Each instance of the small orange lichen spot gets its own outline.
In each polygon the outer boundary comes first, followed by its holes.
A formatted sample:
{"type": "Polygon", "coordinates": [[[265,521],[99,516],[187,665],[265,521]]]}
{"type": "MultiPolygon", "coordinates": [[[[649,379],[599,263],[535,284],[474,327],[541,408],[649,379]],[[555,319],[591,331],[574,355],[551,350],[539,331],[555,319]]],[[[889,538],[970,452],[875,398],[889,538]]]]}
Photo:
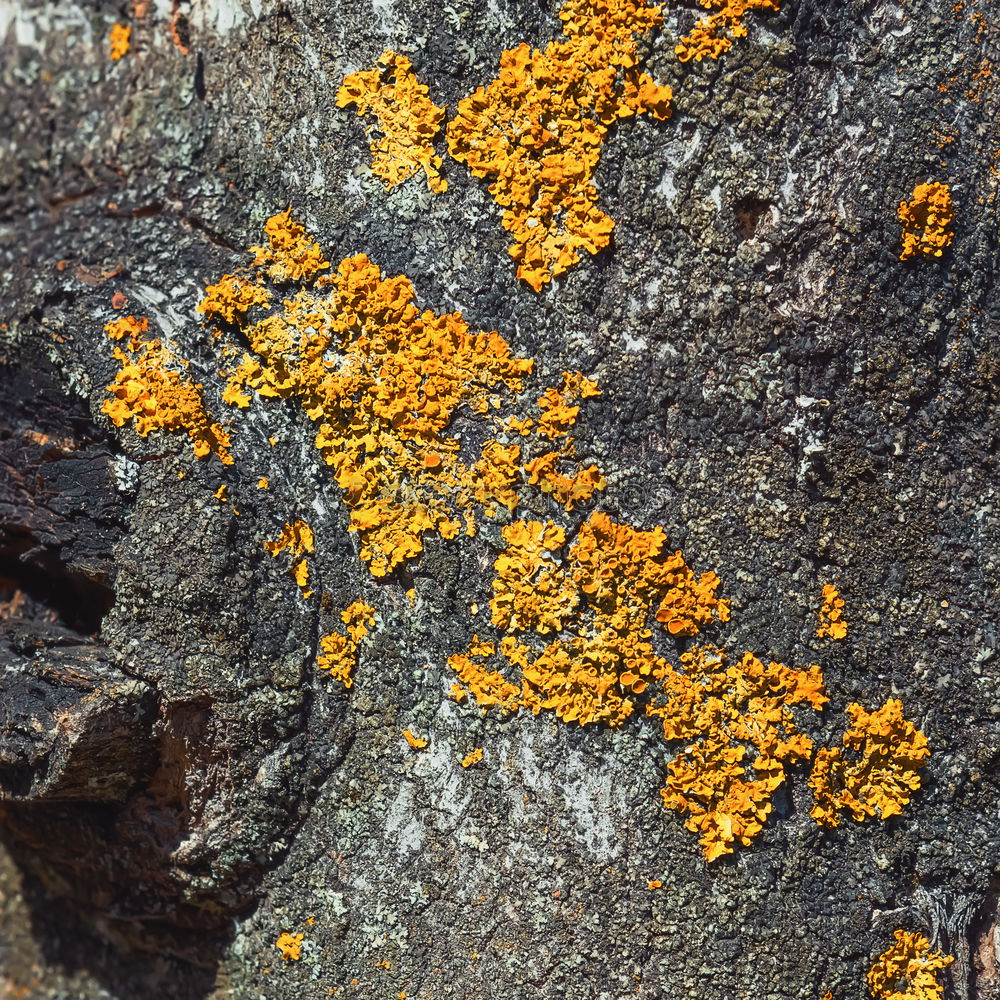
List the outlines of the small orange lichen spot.
{"type": "Polygon", "coordinates": [[[409,729],[403,729],[402,735],[410,747],[416,749],[423,749],[428,745],[428,741],[417,736],[409,729]]]}
{"type": "Polygon", "coordinates": [[[256,306],[266,307],[270,302],[270,296],[264,287],[237,275],[225,274],[216,284],[207,286],[205,295],[196,308],[208,318],[213,318],[228,323],[242,322],[249,310],[256,306]]]}
{"type": "Polygon", "coordinates": [[[693,60],[700,62],[704,58],[717,59],[731,47],[733,38],[745,37],[748,32],[742,20],[748,12],[765,10],[780,11],[780,0],[700,0],[701,5],[711,12],[697,23],[690,35],[683,37],[674,50],[682,62],[693,60]]]}
{"type": "Polygon", "coordinates": [[[663,886],[662,880],[649,880],[647,883],[647,889],[652,890],[659,889],[663,886]]]}
{"type": "Polygon", "coordinates": [[[331,266],[319,245],[302,226],[291,218],[291,209],[271,217],[265,222],[264,230],[268,240],[268,246],[252,246],[249,251],[254,254],[254,265],[265,269],[267,276],[272,280],[280,283],[309,281],[331,266]]]}
{"type": "Polygon", "coordinates": [[[640,0],[565,0],[560,13],[565,38],[535,50],[525,43],[501,54],[498,77],[459,102],[456,115],[447,128],[449,152],[477,177],[491,180],[489,191],[503,211],[502,224],[514,238],[510,253],[518,264],[517,276],[536,290],[581,260],[582,253],[595,254],[608,244],[615,222],[597,207],[598,192],[593,180],[607,133],[615,121],[646,112],[661,120],[670,117],[672,92],[638,70],[637,38],[662,23],[661,8],[640,0]]]}
{"type": "Polygon", "coordinates": [[[228,484],[222,484],[217,490],[214,495],[214,497],[222,502],[226,502],[229,499],[227,495],[228,489],[228,484]]]}
{"type": "Polygon", "coordinates": [[[337,94],[337,106],[355,105],[359,116],[374,115],[382,137],[373,137],[374,128],[368,128],[373,172],[382,180],[387,191],[423,169],[430,190],[439,194],[447,189],[447,181],[440,176],[441,158],[434,153],[433,142],[439,131],[444,117],[444,109],[430,101],[428,88],[416,79],[409,59],[391,50],[385,50],[373,69],[346,76],[337,94]]]}
{"type": "Polygon", "coordinates": [[[483,752],[482,748],[476,748],[466,755],[461,762],[463,768],[468,768],[480,762],[483,758],[483,752]]]}
{"type": "Polygon", "coordinates": [[[824,1000],[833,1000],[833,996],[832,991],[828,990],[821,999],[824,1000]]]}
{"type": "Polygon", "coordinates": [[[822,598],[823,602],[818,613],[820,625],[816,632],[818,637],[838,640],[847,636],[848,624],[843,618],[844,600],[840,597],[838,589],[834,585],[826,584],[822,590],[822,598]]]}
{"type": "Polygon", "coordinates": [[[919,769],[925,766],[930,753],[926,736],[904,717],[902,701],[890,698],[881,708],[871,711],[854,702],[846,710],[852,724],[843,737],[844,749],[857,755],[856,759],[846,758],[841,748],[821,749],[816,752],[809,781],[816,803],[810,814],[821,826],[836,827],[841,821],[840,810],[848,810],[858,823],[876,816],[876,809],[883,820],[900,813],[920,784],[919,769]]]}
{"type": "Polygon", "coordinates": [[[947,229],[954,220],[954,211],[949,185],[938,182],[930,182],[915,186],[910,202],[901,201],[897,212],[902,228],[902,249],[899,259],[904,261],[918,255],[941,257],[944,249],[952,243],[955,233],[947,229]]]}
{"type": "Polygon", "coordinates": [[[127,297],[121,291],[116,291],[113,295],[111,301],[111,307],[117,311],[118,311],[124,308],[128,301],[127,297]]]}
{"type": "Polygon", "coordinates": [[[121,367],[113,382],[106,387],[112,398],[103,401],[102,410],[118,428],[132,422],[137,434],[143,437],[154,431],[185,431],[191,439],[195,456],[201,458],[214,453],[223,464],[234,464],[229,452],[230,440],[228,432],[208,415],[201,392],[202,386],[191,379],[183,370],[188,364],[173,354],[160,339],[143,340],[141,336],[149,330],[148,319],[125,316],[105,325],[105,333],[110,339],[122,341],[128,335],[128,343],[114,348],[113,355],[121,367]]]}
{"type": "Polygon", "coordinates": [[[452,683],[448,696],[460,704],[468,695],[468,691],[460,685],[456,683],[452,683]]]}
{"type": "Polygon", "coordinates": [[[309,572],[305,553],[312,553],[314,549],[314,536],[311,528],[304,521],[298,520],[291,524],[286,524],[277,540],[265,542],[263,547],[274,557],[287,550],[293,558],[291,573],[305,598],[311,596],[311,591],[307,590],[309,572]]]}
{"type": "Polygon", "coordinates": [[[293,960],[298,961],[301,957],[301,948],[304,934],[300,933],[294,935],[284,931],[279,937],[275,943],[275,947],[280,951],[284,960],[293,960]]]}
{"type": "Polygon", "coordinates": [[[772,796],[785,779],[787,766],[809,758],[814,742],[796,729],[790,706],[806,704],[818,712],[827,701],[819,666],[798,670],[773,662],[766,665],[748,651],[738,663],[730,663],[724,650],[708,646],[694,648],[680,657],[683,673],[666,664],[657,673],[664,698],[647,705],[647,714],[661,717],[665,739],[687,741],[685,749],[668,765],[668,781],[661,793],[666,808],[689,815],[685,827],[701,834],[700,842],[708,861],[732,852],[737,842],[747,845],[759,834],[772,808],[772,796]],[[748,744],[756,753],[755,759],[747,762],[748,744]]]}
{"type": "Polygon", "coordinates": [[[269,481],[267,477],[261,477],[258,481],[257,485],[259,489],[265,490],[269,488],[269,481]]]}
{"type": "Polygon", "coordinates": [[[942,1000],[945,987],[938,981],[937,973],[950,965],[954,960],[954,956],[944,955],[941,951],[931,952],[929,942],[924,936],[899,929],[894,932],[896,943],[876,959],[866,977],[872,996],[879,1000],[942,1000]]]}
{"type": "Polygon", "coordinates": [[[109,34],[110,52],[110,59],[114,61],[120,60],[129,52],[132,30],[130,26],[115,23],[112,27],[109,34]]]}

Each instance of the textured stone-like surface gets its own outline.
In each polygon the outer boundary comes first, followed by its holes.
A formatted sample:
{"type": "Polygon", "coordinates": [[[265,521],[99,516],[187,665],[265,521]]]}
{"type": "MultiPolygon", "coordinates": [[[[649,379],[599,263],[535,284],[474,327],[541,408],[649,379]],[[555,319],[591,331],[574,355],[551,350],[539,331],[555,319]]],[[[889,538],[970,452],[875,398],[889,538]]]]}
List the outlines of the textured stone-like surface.
{"type": "Polygon", "coordinates": [[[676,90],[672,120],[624,122],[607,141],[598,175],[602,207],[618,222],[612,246],[536,295],[515,279],[497,209],[484,187],[447,159],[448,193],[432,197],[418,179],[386,194],[371,173],[361,123],[333,101],[341,79],[392,47],[409,56],[436,103],[448,105],[491,78],[502,48],[556,37],[556,9],[525,4],[180,3],[189,55],[171,41],[169,6],[140,4],[130,54],[110,63],[105,39],[118,7],[61,3],[0,3],[0,323],[0,360],[5,366],[0,463],[5,579],[29,596],[20,629],[90,631],[69,596],[87,578],[115,591],[98,639],[110,669],[153,692],[154,772],[113,804],[17,803],[3,829],[18,865],[3,868],[2,964],[12,987],[34,996],[317,998],[325,996],[618,999],[624,997],[861,998],[864,972],[898,926],[927,931],[958,959],[948,972],[954,997],[996,997],[997,783],[1000,737],[996,650],[997,249],[996,92],[971,77],[998,49],[995,2],[786,0],[782,14],[750,18],[748,35],[717,63],[680,66],[672,48],[695,11],[671,8],[664,31],[648,44],[648,72],[676,90]],[[375,584],[357,561],[339,493],[313,447],[307,419],[290,406],[255,407],[234,434],[234,468],[193,460],[186,438],[117,434],[99,409],[116,367],[102,332],[116,291],[179,345],[220,413],[216,350],[194,309],[204,285],[238,264],[266,217],[291,204],[335,260],[359,252],[414,281],[422,307],[460,310],[473,328],[496,329],[545,376],[574,366],[598,378],[605,394],[582,408],[578,451],[609,474],[601,507],[636,526],[664,525],[695,568],[719,572],[735,613],[710,639],[794,664],[822,662],[832,705],[804,726],[819,741],[839,740],[846,703],[900,697],[932,743],[924,788],[897,820],[820,831],[802,775],[787,786],[762,837],[732,858],[706,866],[695,840],[658,800],[669,749],[640,716],[614,732],[521,714],[505,721],[449,702],[447,658],[483,626],[498,528],[456,543],[431,542],[408,578],[375,584]],[[307,602],[261,545],[299,515],[317,532],[314,574],[337,608],[362,595],[380,611],[350,693],[315,673],[315,651],[330,618],[307,602]],[[955,245],[941,260],[900,263],[896,204],[926,178],[950,182],[958,211],[955,245]],[[842,644],[814,639],[820,586],[837,581],[853,627],[842,644]],[[11,453],[7,443],[30,430],[80,442],[69,454],[11,453]],[[55,824],[75,831],[71,858],[30,833],[55,824]],[[305,935],[301,961],[283,963],[272,944],[283,930],[305,935]],[[26,371],[59,383],[64,403],[49,402],[26,371]],[[39,425],[28,399],[61,413],[54,427],[39,425]],[[431,742],[416,754],[399,737],[408,726],[431,742]],[[25,534],[45,552],[24,570],[25,534]],[[480,745],[485,760],[466,771],[458,761],[480,745]],[[72,429],[74,406],[92,430],[72,429]],[[225,480],[233,502],[213,497],[225,480]]]}

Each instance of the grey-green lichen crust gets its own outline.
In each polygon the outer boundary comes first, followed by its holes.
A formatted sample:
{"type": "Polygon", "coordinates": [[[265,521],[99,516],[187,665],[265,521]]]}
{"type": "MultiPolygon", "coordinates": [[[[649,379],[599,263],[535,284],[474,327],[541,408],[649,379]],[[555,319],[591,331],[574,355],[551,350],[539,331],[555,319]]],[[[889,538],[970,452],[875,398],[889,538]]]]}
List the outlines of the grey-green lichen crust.
{"type": "MultiPolygon", "coordinates": [[[[19,978],[34,954],[42,971],[32,997],[169,995],[279,1000],[333,996],[507,998],[735,997],[860,999],[869,962],[902,926],[929,932],[958,959],[949,971],[956,996],[987,997],[996,985],[975,955],[990,935],[1000,849],[995,823],[1000,707],[996,678],[998,349],[995,99],[969,99],[962,79],[998,46],[996,5],[982,1],[986,28],[942,2],[786,2],[781,14],[748,18],[749,34],[716,63],[679,65],[672,49],[696,8],[672,8],[648,47],[647,72],[674,88],[674,118],[623,122],[605,144],[597,179],[603,208],[617,221],[613,245],[536,294],[515,279],[498,210],[483,184],[446,160],[447,194],[431,196],[417,179],[387,194],[370,172],[362,125],[333,103],[341,79],[391,48],[407,55],[437,103],[450,105],[493,77],[501,50],[556,37],[556,11],[523,4],[205,4],[187,12],[188,55],[170,39],[170,15],[152,7],[134,23],[132,52],[112,65],[103,40],[119,9],[60,2],[0,11],[7,32],[0,117],[0,320],[4,362],[47,353],[111,436],[100,406],[116,368],[102,332],[116,290],[182,347],[210,400],[221,410],[217,350],[194,308],[206,283],[239,264],[265,218],[291,204],[335,260],[364,251],[389,275],[407,273],[426,308],[460,309],[472,329],[494,329],[548,375],[571,366],[597,378],[604,394],[581,409],[577,451],[609,472],[601,507],[628,524],[665,527],[693,567],[718,571],[735,614],[709,638],[788,663],[821,662],[833,705],[900,698],[932,744],[923,788],[891,823],[817,828],[805,782],[797,781],[753,846],[707,867],[693,836],[659,802],[668,747],[638,718],[617,730],[569,727],[523,713],[506,720],[445,698],[453,676],[444,663],[484,621],[499,531],[430,544],[408,580],[373,581],[357,559],[341,499],[300,412],[279,405],[254,410],[240,427],[235,472],[192,459],[182,439],[122,437],[116,480],[130,519],[103,637],[123,671],[155,689],[165,707],[159,738],[185,746],[191,821],[174,851],[178,894],[235,913],[198,970],[164,955],[151,973],[143,955],[80,954],[58,922],[26,940],[16,875],[6,870],[5,963],[19,978]],[[317,641],[327,624],[262,548],[284,522],[305,514],[318,538],[311,571],[338,609],[360,594],[380,613],[348,693],[315,671],[317,641]],[[896,204],[925,178],[950,182],[959,213],[954,247],[940,260],[900,263],[896,204]],[[815,640],[818,586],[836,578],[853,622],[846,642],[815,640]],[[284,962],[273,944],[282,931],[304,934],[301,960],[284,962]],[[399,736],[407,727],[430,741],[419,753],[399,736]],[[480,765],[459,763],[476,746],[485,749],[480,765]],[[947,127],[959,137],[942,147],[934,133],[947,127]],[[213,496],[225,479],[233,502],[213,496]]],[[[830,708],[807,725],[817,743],[838,741],[844,716],[830,708]]]]}

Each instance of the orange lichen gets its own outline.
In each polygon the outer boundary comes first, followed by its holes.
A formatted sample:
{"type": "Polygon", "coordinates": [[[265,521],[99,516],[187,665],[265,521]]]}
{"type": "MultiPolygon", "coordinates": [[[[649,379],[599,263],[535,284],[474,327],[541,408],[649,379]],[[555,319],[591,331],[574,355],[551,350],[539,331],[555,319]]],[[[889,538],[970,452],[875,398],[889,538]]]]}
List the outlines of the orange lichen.
{"type": "Polygon", "coordinates": [[[445,110],[429,100],[428,88],[416,79],[409,59],[391,50],[385,50],[373,69],[346,76],[337,94],[337,106],[355,105],[359,116],[374,115],[381,137],[372,137],[373,129],[368,129],[373,171],[382,181],[387,191],[423,169],[430,190],[439,194],[447,189],[447,181],[440,176],[441,158],[434,153],[433,142],[441,128],[445,110]]]}
{"type": "Polygon", "coordinates": [[[881,708],[871,711],[854,702],[846,710],[852,724],[843,737],[843,748],[821,749],[816,752],[809,783],[816,802],[811,814],[818,824],[828,827],[837,827],[841,821],[840,810],[848,810],[858,823],[880,814],[883,820],[900,813],[920,784],[918,770],[925,765],[930,753],[926,736],[903,716],[902,701],[890,698],[881,708]],[[858,755],[853,760],[844,756],[844,749],[858,755]]]}
{"type": "MultiPolygon", "coordinates": [[[[463,687],[459,690],[469,691],[478,705],[485,708],[497,706],[506,711],[516,711],[520,706],[521,689],[507,680],[500,672],[487,669],[481,661],[492,656],[497,652],[495,643],[481,641],[474,635],[466,652],[449,656],[447,663],[457,673],[463,687]]],[[[451,693],[455,696],[454,685],[451,693]]]]}
{"type": "Polygon", "coordinates": [[[483,757],[483,752],[482,748],[476,748],[468,753],[461,762],[462,768],[468,768],[482,761],[483,757]]]}
{"type": "Polygon", "coordinates": [[[131,33],[132,30],[130,26],[115,23],[112,27],[109,34],[110,56],[110,60],[117,61],[124,57],[130,51],[131,33]]]}
{"type": "Polygon", "coordinates": [[[664,552],[666,537],[661,528],[646,533],[614,522],[605,514],[597,511],[582,525],[567,552],[565,531],[551,522],[516,521],[501,531],[508,547],[496,558],[491,607],[493,624],[505,632],[572,633],[543,644],[530,637],[505,636],[498,644],[474,639],[467,651],[447,660],[480,706],[499,705],[509,712],[525,706],[532,711],[551,710],[564,722],[621,724],[634,711],[634,699],[666,665],[653,649],[649,621],[667,607],[670,615],[661,619],[674,634],[694,635],[708,622],[728,620],[729,604],[714,597],[719,580],[713,573],[696,578],[679,552],[664,552]],[[499,670],[490,670],[484,661],[498,654],[509,665],[521,670],[521,690],[499,670]]]}
{"type": "Polygon", "coordinates": [[[541,634],[561,631],[566,620],[574,614],[578,601],[576,589],[551,557],[565,545],[566,531],[550,522],[518,521],[503,528],[502,535],[508,548],[497,557],[494,565],[496,576],[492,584],[495,594],[490,604],[493,624],[505,631],[521,631],[532,628],[541,634]]]}
{"type": "Polygon", "coordinates": [[[339,632],[332,632],[320,639],[321,654],[317,657],[317,666],[349,689],[353,683],[352,672],[358,661],[358,646],[368,635],[375,622],[375,609],[363,601],[355,601],[341,613],[341,618],[346,627],[346,634],[339,632]]]}
{"type": "Polygon", "coordinates": [[[658,880],[647,880],[647,889],[654,890],[662,888],[663,883],[662,880],[656,879],[658,880]]]}
{"type": "Polygon", "coordinates": [[[818,612],[820,624],[815,634],[820,638],[830,638],[836,640],[845,638],[848,630],[848,624],[843,617],[844,600],[840,597],[838,589],[834,585],[826,584],[822,590],[822,604],[818,612]]]}
{"type": "Polygon", "coordinates": [[[415,735],[409,728],[402,730],[401,734],[404,738],[409,746],[414,749],[423,749],[428,745],[428,741],[415,735]]]}
{"type": "Polygon", "coordinates": [[[145,317],[136,317],[132,315],[126,315],[112,321],[105,325],[104,332],[109,339],[116,340],[121,340],[127,336],[129,340],[129,346],[131,350],[136,350],[142,341],[142,335],[149,331],[149,320],[145,317]]]}
{"type": "Polygon", "coordinates": [[[501,54],[498,78],[459,102],[456,115],[447,128],[449,152],[477,177],[491,179],[490,193],[504,210],[502,224],[514,237],[510,253],[518,263],[517,275],[536,291],[580,260],[582,253],[594,254],[607,245],[615,222],[597,207],[598,193],[593,179],[608,130],[615,121],[646,112],[661,120],[670,116],[671,89],[657,84],[637,69],[637,38],[663,22],[661,10],[641,0],[566,0],[560,13],[565,39],[551,42],[543,49],[533,49],[525,43],[501,54]]]}
{"type": "Polygon", "coordinates": [[[931,952],[928,940],[922,935],[898,929],[894,933],[896,942],[876,959],[866,977],[872,996],[879,1000],[942,1000],[945,987],[938,981],[937,973],[950,965],[954,960],[954,956],[944,955],[941,951],[931,952]]]}
{"type": "Polygon", "coordinates": [[[159,339],[141,340],[149,328],[148,319],[126,316],[106,324],[105,332],[110,339],[121,341],[128,335],[128,341],[114,349],[113,356],[119,362],[120,370],[113,381],[106,388],[113,398],[103,400],[102,410],[118,428],[131,423],[137,434],[144,438],[157,429],[172,432],[185,431],[191,439],[195,456],[201,459],[213,453],[225,464],[232,464],[229,433],[219,423],[212,421],[204,402],[201,385],[185,373],[187,362],[179,358],[159,339]]]}
{"type": "Polygon", "coordinates": [[[286,961],[291,960],[298,961],[301,957],[301,950],[304,934],[300,933],[294,935],[284,931],[275,942],[275,947],[281,952],[282,958],[286,961]]]}
{"type": "MultiPolygon", "coordinates": [[[[459,312],[441,315],[415,307],[413,286],[406,277],[386,278],[365,255],[342,260],[335,275],[322,278],[283,301],[281,309],[255,322],[240,322],[250,349],[229,374],[223,398],[233,406],[247,408],[254,396],[297,399],[317,425],[315,444],[332,470],[351,512],[349,530],[359,535],[359,554],[375,576],[384,576],[422,551],[424,535],[434,532],[446,539],[475,534],[477,507],[487,517],[515,509],[527,489],[551,495],[567,510],[606,484],[596,466],[575,474],[531,464],[543,441],[558,437],[559,460],[571,461],[573,441],[568,432],[575,421],[581,399],[598,394],[595,383],[578,373],[564,373],[561,388],[542,395],[538,421],[508,411],[524,388],[523,380],[532,370],[532,361],[515,357],[499,334],[471,332],[459,312]],[[458,410],[482,426],[480,453],[464,457],[462,440],[448,431],[458,410]]],[[[253,272],[245,281],[259,287],[263,276],[253,272]]],[[[257,253],[257,266],[268,263],[257,253]]]]}
{"type": "Polygon", "coordinates": [[[267,276],[273,281],[281,283],[309,281],[317,276],[319,272],[330,269],[330,262],[325,259],[321,248],[298,222],[293,220],[290,209],[271,217],[265,223],[264,228],[268,241],[268,246],[252,246],[249,251],[255,255],[254,265],[265,269],[267,276]]]}
{"type": "Polygon", "coordinates": [[[196,308],[208,318],[213,318],[228,323],[241,322],[249,310],[255,306],[267,306],[271,299],[266,289],[239,276],[226,273],[216,284],[207,286],[205,296],[196,308]]]}
{"type": "Polygon", "coordinates": [[[949,185],[938,182],[930,182],[916,185],[910,201],[900,201],[897,213],[902,227],[902,249],[899,259],[904,261],[918,255],[940,257],[946,247],[952,243],[955,233],[947,229],[954,220],[954,212],[949,185]]]}
{"type": "Polygon", "coordinates": [[[661,793],[666,808],[689,815],[685,827],[701,834],[700,841],[708,861],[732,852],[734,843],[748,845],[760,831],[772,808],[771,800],[776,789],[785,781],[787,766],[809,758],[813,741],[796,729],[790,706],[805,704],[819,711],[827,700],[819,666],[798,670],[771,661],[767,666],[749,651],[738,663],[730,663],[725,651],[709,646],[695,648],[680,657],[683,673],[668,665],[658,673],[663,698],[647,706],[647,714],[660,717],[666,740],[689,740],[689,744],[668,766],[668,781],[661,793]],[[754,760],[745,761],[752,748],[754,760]]]}
{"type": "Polygon", "coordinates": [[[292,555],[291,574],[299,587],[303,597],[308,598],[313,593],[308,588],[309,571],[306,554],[314,552],[314,536],[311,528],[303,521],[297,520],[291,524],[286,524],[277,540],[265,542],[263,547],[274,557],[286,550],[292,555]]]}
{"type": "Polygon", "coordinates": [[[733,38],[745,37],[747,33],[743,20],[747,13],[753,11],[770,10],[776,12],[780,10],[780,0],[699,0],[702,6],[711,12],[696,24],[690,35],[684,36],[674,50],[682,62],[693,60],[700,62],[704,58],[717,59],[731,47],[733,38]]]}

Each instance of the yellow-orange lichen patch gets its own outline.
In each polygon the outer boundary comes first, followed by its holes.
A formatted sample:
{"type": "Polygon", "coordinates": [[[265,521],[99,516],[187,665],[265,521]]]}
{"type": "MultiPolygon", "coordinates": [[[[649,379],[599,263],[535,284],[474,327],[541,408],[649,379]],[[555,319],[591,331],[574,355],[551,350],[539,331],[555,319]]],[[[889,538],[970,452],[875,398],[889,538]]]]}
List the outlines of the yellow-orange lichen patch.
{"type": "Polygon", "coordinates": [[[565,531],[551,522],[517,521],[501,529],[507,547],[497,558],[494,565],[496,573],[493,583],[494,596],[490,604],[493,624],[505,631],[521,631],[531,628],[541,634],[561,631],[565,622],[576,610],[578,595],[572,581],[553,560],[551,554],[560,551],[566,540],[565,531]]]}
{"type": "Polygon", "coordinates": [[[430,189],[438,193],[446,190],[448,182],[440,176],[441,158],[434,152],[433,142],[441,128],[445,110],[430,100],[427,86],[420,83],[415,76],[409,59],[391,50],[385,50],[373,69],[355,73],[346,77],[337,94],[337,106],[355,105],[359,116],[370,115],[375,116],[381,136],[373,137],[369,134],[373,170],[388,190],[423,169],[430,189]]]}
{"type": "Polygon", "coordinates": [[[125,315],[105,325],[104,332],[108,338],[117,341],[128,337],[129,346],[132,351],[136,350],[142,341],[143,337],[149,330],[149,323],[148,318],[131,315],[125,315]]]}
{"type": "Polygon", "coordinates": [[[830,638],[836,640],[845,638],[848,630],[848,624],[843,615],[844,601],[840,596],[838,589],[833,585],[827,584],[822,587],[822,603],[818,613],[820,624],[815,634],[820,638],[830,638]]]}
{"type": "Polygon", "coordinates": [[[301,950],[304,934],[300,933],[294,935],[284,931],[275,942],[275,946],[279,951],[285,961],[291,960],[298,961],[301,957],[301,950]]]}
{"type": "Polygon", "coordinates": [[[110,60],[117,61],[124,57],[130,51],[131,35],[132,30],[130,26],[124,25],[116,22],[112,27],[109,34],[110,60]]]}
{"type": "Polygon", "coordinates": [[[483,757],[483,752],[482,748],[476,748],[468,753],[461,762],[463,768],[468,768],[482,761],[483,757]]]}
{"type": "Polygon", "coordinates": [[[660,717],[666,740],[686,740],[689,744],[668,766],[667,786],[661,792],[666,808],[689,815],[685,827],[698,834],[707,861],[732,852],[735,843],[749,844],[757,836],[771,811],[773,794],[786,778],[786,767],[809,757],[813,744],[811,739],[797,730],[790,706],[806,704],[819,711],[827,700],[819,666],[798,670],[773,662],[766,665],[749,651],[737,663],[730,662],[725,651],[708,646],[695,648],[680,657],[682,672],[668,665],[658,673],[662,696],[647,706],[647,714],[660,717]]]}
{"type": "Polygon", "coordinates": [[[904,261],[918,255],[940,257],[953,240],[955,233],[948,228],[954,220],[954,210],[949,185],[938,182],[931,182],[916,185],[910,201],[900,201],[897,212],[902,228],[902,249],[899,259],[904,261]]]}
{"type": "Polygon", "coordinates": [[[904,717],[902,701],[890,698],[881,708],[870,711],[855,702],[846,709],[852,724],[843,736],[843,748],[821,749],[816,752],[809,782],[816,802],[811,814],[819,825],[837,827],[841,821],[840,810],[848,810],[855,820],[860,822],[880,814],[883,820],[900,813],[920,784],[919,769],[925,765],[930,752],[926,736],[904,717]],[[844,755],[845,750],[857,755],[852,759],[844,755]]]}
{"type": "MultiPolygon", "coordinates": [[[[506,711],[516,711],[520,706],[521,689],[506,678],[501,672],[488,669],[483,662],[496,654],[496,645],[491,642],[484,642],[474,635],[466,651],[449,657],[447,663],[456,672],[463,687],[459,689],[470,693],[478,705],[485,708],[497,706],[506,711]]],[[[451,696],[456,697],[454,685],[451,696]]]]}
{"type": "Polygon", "coordinates": [[[780,10],[780,0],[700,0],[701,5],[710,12],[697,23],[690,34],[682,38],[675,50],[682,63],[692,60],[700,62],[704,58],[717,59],[731,47],[732,39],[746,36],[747,30],[742,20],[748,12],[769,10],[776,12],[780,10]]]}
{"type": "Polygon", "coordinates": [[[277,540],[264,542],[264,548],[274,557],[283,552],[288,551],[292,557],[291,574],[303,595],[307,599],[313,593],[308,588],[309,571],[306,554],[314,552],[314,535],[311,528],[303,521],[298,520],[283,527],[281,534],[277,540]]]}
{"type": "Polygon", "coordinates": [[[195,456],[201,459],[213,453],[225,464],[232,464],[229,433],[219,423],[211,420],[202,395],[202,385],[194,381],[186,372],[187,363],[178,357],[158,338],[143,340],[141,336],[149,330],[148,319],[126,316],[105,325],[105,332],[110,339],[125,342],[114,348],[113,355],[121,367],[115,378],[106,388],[111,397],[103,401],[102,410],[118,428],[130,423],[141,437],[145,437],[154,431],[185,431],[191,439],[195,456]]]}
{"type": "MultiPolygon", "coordinates": [[[[334,276],[321,278],[282,302],[280,309],[254,323],[239,320],[250,348],[229,374],[223,398],[233,406],[248,407],[254,396],[297,399],[317,426],[315,444],[332,470],[351,512],[349,529],[359,535],[359,553],[375,576],[384,576],[422,551],[424,535],[434,532],[447,539],[475,533],[477,508],[489,517],[516,507],[526,489],[549,495],[567,509],[605,485],[604,476],[593,466],[576,473],[533,463],[536,452],[557,437],[559,461],[571,461],[573,441],[569,434],[582,400],[597,393],[595,384],[578,373],[564,373],[561,387],[541,396],[538,421],[512,412],[533,362],[513,356],[507,343],[496,332],[473,333],[459,313],[440,314],[416,308],[414,288],[405,275],[387,279],[364,254],[342,260],[334,276]],[[479,456],[462,457],[462,440],[448,431],[458,410],[481,426],[479,456]]],[[[265,276],[252,272],[246,283],[259,288],[265,276]]],[[[257,253],[257,268],[268,263],[257,253]]]]}
{"type": "Polygon", "coordinates": [[[404,729],[401,734],[409,746],[414,749],[424,749],[428,744],[427,740],[417,736],[409,729],[404,729]]]}
{"type": "Polygon", "coordinates": [[[265,223],[264,228],[268,241],[268,245],[252,246],[249,251],[255,255],[254,264],[265,269],[267,276],[273,281],[281,283],[309,281],[321,272],[330,268],[330,262],[326,260],[320,247],[299,223],[293,220],[290,209],[271,217],[265,223]]]}
{"type": "Polygon", "coordinates": [[[368,635],[375,622],[375,609],[363,601],[352,602],[341,614],[341,618],[346,628],[346,634],[335,631],[320,638],[321,653],[317,659],[317,666],[349,689],[353,683],[352,672],[358,661],[358,646],[368,635]]]}
{"type": "Polygon", "coordinates": [[[198,311],[205,314],[206,318],[220,320],[227,323],[232,323],[243,320],[249,310],[255,306],[267,306],[271,300],[267,290],[258,284],[236,275],[226,274],[216,284],[207,286],[205,296],[197,307],[198,311]]]}
{"type": "Polygon", "coordinates": [[[566,0],[560,13],[565,38],[535,50],[525,43],[501,54],[498,77],[459,102],[456,115],[447,128],[450,155],[466,165],[474,176],[491,180],[490,193],[504,210],[502,224],[514,238],[510,253],[518,264],[518,276],[536,290],[578,262],[583,253],[595,254],[608,244],[614,221],[597,207],[598,191],[592,180],[609,127],[617,120],[646,112],[661,120],[670,116],[671,89],[657,85],[637,68],[637,38],[662,23],[661,9],[642,0],[566,0]]]}
{"type": "Polygon", "coordinates": [[[634,711],[634,700],[666,666],[652,646],[650,622],[665,605],[684,618],[669,617],[678,634],[695,634],[708,622],[728,619],[728,604],[714,597],[718,579],[703,587],[678,552],[664,552],[666,537],[661,528],[646,532],[613,522],[605,513],[595,512],[581,527],[567,551],[565,531],[551,522],[516,521],[502,530],[507,547],[496,559],[491,608],[493,624],[508,633],[529,633],[520,638],[508,634],[497,643],[474,639],[468,651],[448,659],[480,706],[499,704],[509,712],[523,706],[536,713],[548,709],[565,722],[621,724],[634,711]],[[495,656],[521,671],[521,690],[499,669],[490,669],[486,661],[495,656]],[[560,632],[570,635],[542,643],[534,637],[560,632]]]}
{"type": "Polygon", "coordinates": [[[875,960],[866,977],[871,994],[877,1000],[942,1000],[944,993],[943,984],[939,982],[937,974],[954,962],[954,956],[944,955],[941,951],[931,952],[927,937],[899,929],[894,932],[895,943],[875,960]]]}

